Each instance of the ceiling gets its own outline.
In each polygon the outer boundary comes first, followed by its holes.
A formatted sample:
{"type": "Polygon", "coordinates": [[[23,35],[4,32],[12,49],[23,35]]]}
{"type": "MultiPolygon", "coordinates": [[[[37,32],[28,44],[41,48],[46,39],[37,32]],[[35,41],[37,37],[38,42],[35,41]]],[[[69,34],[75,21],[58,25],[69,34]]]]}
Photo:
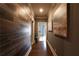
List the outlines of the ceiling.
{"type": "MultiPolygon", "coordinates": [[[[16,17],[14,18],[19,17],[25,20],[27,19],[31,19],[31,17],[33,21],[34,19],[37,20],[35,19],[39,20],[48,20],[49,12],[50,10],[50,12],[53,11],[58,4],[54,3],[16,3],[12,4],[12,3],[9,4],[5,3],[7,4],[3,3],[5,4],[0,4],[0,6],[1,8],[6,10],[6,11],[10,13],[10,15],[12,15],[16,17]],[[38,10],[41,8],[43,9],[43,12],[42,13],[38,10]]],[[[2,12],[1,11],[1,13],[2,13],[2,12]]]]}
{"type": "Polygon", "coordinates": [[[56,5],[55,4],[47,3],[32,3],[31,6],[34,12],[34,17],[38,19],[43,19],[48,18],[48,14],[51,7],[52,6],[56,5]],[[39,10],[39,9],[42,8],[44,10],[41,14],[39,10]]]}

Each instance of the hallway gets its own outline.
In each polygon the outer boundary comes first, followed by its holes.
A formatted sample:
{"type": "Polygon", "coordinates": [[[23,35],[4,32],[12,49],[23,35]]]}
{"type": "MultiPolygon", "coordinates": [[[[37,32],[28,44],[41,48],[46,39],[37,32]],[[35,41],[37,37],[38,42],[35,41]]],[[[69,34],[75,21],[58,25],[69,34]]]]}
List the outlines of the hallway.
{"type": "Polygon", "coordinates": [[[39,41],[39,42],[33,45],[32,49],[30,53],[29,56],[53,56],[52,53],[50,50],[47,44],[46,44],[46,42],[44,43],[44,41],[39,41]],[[46,45],[46,46],[45,46],[46,45]]]}
{"type": "MultiPolygon", "coordinates": [[[[0,4],[0,55],[3,56],[15,56],[13,55],[19,56],[19,55],[23,56],[27,54],[28,55],[28,52],[32,46],[32,50],[30,54],[29,55],[31,56],[35,55],[33,56],[50,56],[53,54],[51,53],[53,46],[56,43],[52,44],[55,41],[51,41],[55,39],[50,38],[54,35],[51,34],[53,34],[53,30],[52,26],[54,25],[56,26],[53,27],[57,27],[56,25],[59,25],[60,24],[61,27],[63,27],[63,30],[66,26],[65,25],[63,26],[61,25],[63,24],[58,23],[61,18],[62,20],[62,23],[66,24],[65,23],[64,21],[63,23],[64,19],[66,21],[66,4],[60,3],[61,4],[53,3],[46,3],[48,4],[40,3],[23,3],[25,4],[21,3],[17,3],[11,4],[4,3],[0,4]],[[36,32],[37,34],[37,38],[39,38],[39,42],[36,44],[35,45],[36,32]],[[55,18],[56,21],[58,21],[57,23],[51,24],[53,18],[55,18]],[[48,40],[51,46],[50,49],[46,42],[47,40],[48,40]],[[63,11],[62,12],[62,13],[59,12],[63,11]],[[44,37],[39,37],[42,36],[44,37]],[[49,37],[50,35],[51,37],[49,37]],[[45,42],[43,42],[44,40],[45,42]],[[59,15],[61,16],[58,16],[59,15]],[[51,51],[50,50],[51,49],[51,51]]],[[[58,51],[54,51],[58,53],[62,51],[60,51],[56,50],[58,51]]],[[[65,30],[64,30],[62,34],[65,34],[65,30]]],[[[53,28],[57,30],[59,29],[57,28],[53,28]]],[[[57,33],[59,34],[59,30],[58,32],[54,32],[57,33]]]]}
{"type": "Polygon", "coordinates": [[[78,14],[79,8],[79,4],[75,4],[59,3],[9,3],[11,4],[7,3],[3,3],[1,4],[0,5],[0,56],[27,56],[25,55],[34,56],[52,56],[52,52],[53,54],[53,56],[58,56],[75,55],[79,55],[79,34],[78,36],[79,32],[79,12],[78,14]],[[39,40],[40,41],[36,44],[35,45],[36,41],[35,39],[38,38],[39,40]],[[46,25],[42,25],[45,23],[46,23],[46,25]],[[41,28],[40,30],[38,29],[41,28]],[[39,25],[40,23],[40,27],[39,25]],[[46,41],[44,42],[42,41],[46,41]],[[32,51],[31,49],[32,47],[32,51]],[[42,36],[44,37],[41,37],[42,36]],[[47,41],[47,44],[46,42],[47,41]],[[32,52],[29,52],[30,51],[32,52]]]}

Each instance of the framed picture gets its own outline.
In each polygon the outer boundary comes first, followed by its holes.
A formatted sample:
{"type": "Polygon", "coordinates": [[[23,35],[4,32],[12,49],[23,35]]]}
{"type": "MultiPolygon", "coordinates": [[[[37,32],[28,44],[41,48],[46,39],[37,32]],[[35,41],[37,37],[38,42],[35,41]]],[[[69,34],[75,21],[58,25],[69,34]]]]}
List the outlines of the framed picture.
{"type": "Polygon", "coordinates": [[[60,5],[56,10],[53,16],[54,16],[53,21],[53,33],[58,36],[62,37],[67,38],[67,4],[60,4],[60,5]]]}
{"type": "Polygon", "coordinates": [[[53,22],[49,21],[48,24],[48,31],[51,32],[53,31],[53,22]]]}

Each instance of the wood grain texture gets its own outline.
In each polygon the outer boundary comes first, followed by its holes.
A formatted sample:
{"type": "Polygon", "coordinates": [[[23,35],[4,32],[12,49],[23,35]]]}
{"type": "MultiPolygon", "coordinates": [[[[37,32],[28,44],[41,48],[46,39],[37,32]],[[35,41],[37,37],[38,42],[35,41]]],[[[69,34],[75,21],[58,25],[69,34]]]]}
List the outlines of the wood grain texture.
{"type": "MultiPolygon", "coordinates": [[[[14,13],[16,12],[16,9],[17,5],[15,4],[0,4],[0,55],[3,56],[7,56],[20,55],[24,55],[27,51],[31,45],[31,23],[29,20],[28,22],[24,20],[26,18],[22,19],[24,18],[20,18],[20,16],[16,16],[14,13]]],[[[21,8],[23,5],[19,4],[18,4],[21,8]]]]}
{"type": "Polygon", "coordinates": [[[38,43],[33,45],[32,50],[29,55],[30,56],[53,56],[51,51],[48,45],[46,43],[46,47],[44,47],[44,43],[45,45],[44,41],[39,41],[38,43]]]}

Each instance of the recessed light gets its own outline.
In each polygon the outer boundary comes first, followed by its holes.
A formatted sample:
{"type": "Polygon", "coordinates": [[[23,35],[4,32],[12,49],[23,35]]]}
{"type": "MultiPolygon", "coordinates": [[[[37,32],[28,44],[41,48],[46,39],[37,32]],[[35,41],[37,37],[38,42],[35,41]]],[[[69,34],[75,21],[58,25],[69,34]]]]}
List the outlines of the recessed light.
{"type": "Polygon", "coordinates": [[[42,14],[43,10],[41,7],[39,10],[42,14]]]}

